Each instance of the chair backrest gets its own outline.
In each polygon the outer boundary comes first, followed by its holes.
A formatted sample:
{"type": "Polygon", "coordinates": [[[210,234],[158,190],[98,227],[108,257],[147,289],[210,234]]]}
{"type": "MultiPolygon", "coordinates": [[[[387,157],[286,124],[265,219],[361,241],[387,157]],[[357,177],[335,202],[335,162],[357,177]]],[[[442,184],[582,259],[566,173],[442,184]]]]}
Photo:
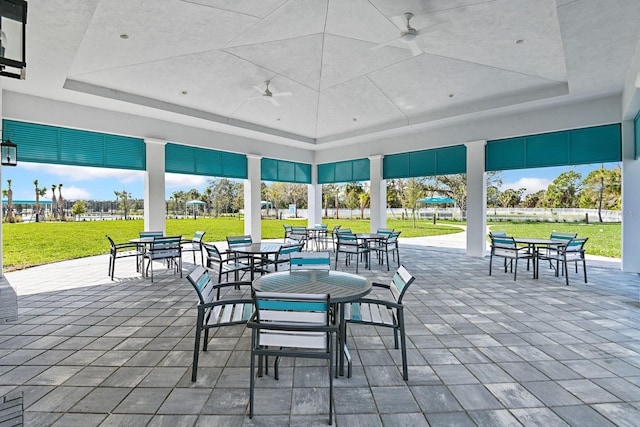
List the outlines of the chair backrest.
{"type": "Polygon", "coordinates": [[[278,328],[259,332],[256,345],[261,346],[268,346],[288,348],[323,349],[327,348],[329,338],[326,332],[312,332],[314,328],[330,325],[329,306],[329,294],[299,294],[254,292],[254,302],[257,323],[266,326],[274,326],[278,328]]]}
{"type": "Polygon", "coordinates": [[[393,233],[394,229],[386,228],[379,228],[378,230],[377,228],[376,234],[384,235],[388,235],[392,233],[393,233]]]}
{"type": "Polygon", "coordinates": [[[393,276],[390,284],[390,288],[391,292],[395,299],[398,304],[402,304],[402,301],[405,294],[410,285],[414,282],[415,278],[411,273],[410,274],[402,264],[396,271],[393,276]]]}
{"type": "Polygon", "coordinates": [[[341,225],[337,225],[333,227],[332,232],[332,233],[336,233],[341,227],[341,225]]]}
{"type": "Polygon", "coordinates": [[[349,244],[354,245],[352,244],[357,244],[357,238],[355,234],[351,233],[346,233],[340,232],[337,234],[337,238],[338,244],[349,244]]]}
{"type": "Polygon", "coordinates": [[[490,231],[489,234],[490,237],[508,237],[506,231],[502,230],[496,230],[494,231],[490,231]]]}
{"type": "Polygon", "coordinates": [[[399,235],[400,235],[401,231],[397,231],[399,232],[391,232],[388,236],[386,240],[387,243],[396,243],[399,235]]]}
{"type": "Polygon", "coordinates": [[[152,257],[157,258],[163,257],[167,258],[172,257],[177,257],[181,256],[181,236],[167,236],[165,237],[154,237],[152,244],[151,242],[150,252],[152,257]]]}
{"type": "Polygon", "coordinates": [[[115,243],[112,238],[108,235],[106,235],[106,237],[108,240],[110,244],[111,250],[115,250],[115,243]]]}
{"type": "Polygon", "coordinates": [[[210,276],[208,270],[201,266],[199,266],[187,276],[187,280],[190,282],[197,292],[200,304],[208,304],[216,299],[216,285],[210,276]]]}
{"type": "Polygon", "coordinates": [[[571,233],[559,232],[553,231],[550,236],[551,241],[552,240],[557,240],[568,241],[576,238],[577,237],[577,233],[571,233]]]}
{"type": "Polygon", "coordinates": [[[295,243],[297,244],[289,244],[281,246],[276,255],[277,260],[290,258],[292,253],[300,252],[305,244],[299,243],[295,243]]]}
{"type": "Polygon", "coordinates": [[[221,262],[222,261],[222,257],[217,247],[212,243],[204,243],[203,241],[202,246],[205,250],[207,254],[207,259],[211,259],[217,262],[221,262]]]}
{"type": "Polygon", "coordinates": [[[329,271],[331,263],[329,252],[325,251],[320,252],[300,252],[290,255],[290,271],[303,270],[322,270],[329,271]]]}
{"type": "Polygon", "coordinates": [[[352,232],[350,228],[341,228],[334,231],[336,232],[334,233],[339,234],[352,234],[352,232]]]}
{"type": "Polygon", "coordinates": [[[328,225],[326,224],[314,224],[313,228],[319,230],[326,230],[328,229],[328,225]]]}
{"type": "Polygon", "coordinates": [[[569,240],[565,248],[566,252],[580,252],[584,251],[584,246],[588,239],[589,238],[575,238],[570,240],[569,240]]]}
{"type": "Polygon", "coordinates": [[[491,239],[492,244],[492,248],[507,249],[511,250],[517,248],[516,242],[513,237],[499,236],[492,236],[491,239]]]}
{"type": "Polygon", "coordinates": [[[197,243],[201,243],[204,236],[207,233],[204,231],[197,231],[194,234],[193,238],[192,236],[192,242],[197,243]]]}
{"type": "Polygon", "coordinates": [[[245,235],[241,236],[227,236],[226,238],[228,245],[230,248],[234,246],[242,246],[252,244],[252,239],[250,235],[245,235]]]}
{"type": "Polygon", "coordinates": [[[307,228],[303,226],[292,226],[291,229],[292,233],[302,233],[306,235],[307,233],[307,228]]]}
{"type": "Polygon", "coordinates": [[[163,237],[164,235],[165,234],[161,231],[140,231],[139,233],[139,237],[142,238],[148,238],[163,237]]]}

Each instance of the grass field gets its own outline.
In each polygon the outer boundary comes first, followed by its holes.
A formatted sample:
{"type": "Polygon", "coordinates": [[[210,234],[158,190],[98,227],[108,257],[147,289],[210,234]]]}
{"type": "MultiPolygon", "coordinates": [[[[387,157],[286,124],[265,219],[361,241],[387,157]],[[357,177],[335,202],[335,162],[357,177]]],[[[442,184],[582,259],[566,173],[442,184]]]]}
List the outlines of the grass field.
{"type": "MultiPolygon", "coordinates": [[[[117,242],[125,242],[138,236],[138,232],[144,229],[143,220],[109,221],[30,223],[3,224],[3,252],[4,272],[58,261],[108,253],[109,245],[105,235],[109,235],[117,242]]],[[[224,241],[228,235],[244,235],[244,222],[236,218],[167,219],[166,235],[181,235],[189,239],[197,229],[206,231],[204,241],[224,241]]],[[[403,237],[447,234],[463,230],[445,225],[435,225],[427,223],[420,223],[413,229],[411,221],[389,220],[387,226],[401,231],[403,237]]],[[[284,233],[283,224],[306,225],[306,220],[262,220],[262,238],[267,239],[281,238],[284,233]]],[[[369,220],[329,220],[325,222],[330,229],[339,224],[345,228],[350,228],[355,232],[369,232],[369,220]]]]}
{"type": "MultiPolygon", "coordinates": [[[[116,242],[124,242],[138,236],[138,232],[144,228],[142,219],[127,221],[102,221],[51,223],[31,223],[3,224],[3,252],[4,270],[9,271],[52,262],[108,253],[109,247],[105,234],[109,234],[116,242]]],[[[490,225],[493,230],[503,229],[511,235],[519,237],[548,237],[552,230],[567,232],[577,232],[580,237],[590,237],[586,247],[588,253],[612,257],[620,257],[621,224],[575,224],[537,223],[499,223],[490,225]]],[[[167,219],[167,235],[180,235],[190,238],[196,230],[206,230],[205,241],[224,241],[227,235],[244,235],[244,222],[236,218],[198,218],[197,220],[189,219],[167,219]]],[[[442,221],[435,225],[430,221],[419,221],[414,229],[412,220],[400,220],[388,219],[387,226],[402,231],[401,237],[431,236],[460,232],[459,223],[449,223],[442,221]]],[[[267,239],[274,239],[283,237],[283,224],[306,225],[306,220],[292,220],[262,220],[262,238],[267,239]]],[[[324,221],[330,229],[339,224],[344,228],[350,228],[355,232],[369,232],[369,220],[357,220],[341,219],[324,221]]]]}

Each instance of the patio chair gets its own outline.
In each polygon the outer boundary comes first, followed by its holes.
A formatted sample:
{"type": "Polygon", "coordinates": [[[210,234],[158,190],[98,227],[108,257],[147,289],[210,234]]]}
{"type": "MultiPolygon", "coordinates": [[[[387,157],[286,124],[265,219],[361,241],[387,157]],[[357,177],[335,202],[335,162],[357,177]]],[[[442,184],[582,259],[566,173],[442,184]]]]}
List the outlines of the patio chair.
{"type": "Polygon", "coordinates": [[[153,270],[153,262],[159,260],[166,261],[168,268],[172,268],[180,273],[180,277],[182,277],[182,265],[181,236],[169,236],[165,237],[154,237],[154,238],[149,247],[144,253],[143,258],[149,260],[146,269],[146,276],[150,268],[151,272],[151,281],[153,282],[154,275],[153,270]]]}
{"type": "Polygon", "coordinates": [[[293,244],[287,244],[280,247],[280,248],[273,258],[266,261],[270,264],[273,264],[275,271],[278,271],[278,266],[289,262],[291,257],[294,253],[298,253],[302,251],[304,244],[300,243],[293,244]]]}
{"type": "MultiPolygon", "coordinates": [[[[110,244],[110,256],[109,261],[108,274],[111,278],[111,280],[114,280],[115,263],[117,258],[134,257],[134,255],[137,259],[144,254],[139,249],[138,245],[133,243],[115,243],[109,235],[105,235],[110,244]]],[[[137,270],[139,270],[139,265],[137,262],[137,270]]]]}
{"type": "Polygon", "coordinates": [[[390,271],[389,260],[389,253],[392,253],[392,258],[395,262],[396,254],[397,254],[398,267],[400,267],[400,259],[398,243],[398,238],[401,232],[392,232],[387,235],[385,239],[376,241],[375,246],[371,249],[375,251],[377,255],[380,264],[384,263],[384,258],[386,257],[387,270],[390,271]]]}
{"type": "Polygon", "coordinates": [[[320,252],[309,252],[303,253],[301,252],[290,255],[290,271],[303,270],[320,270],[329,271],[331,262],[329,252],[324,251],[320,252]]]}
{"type": "MultiPolygon", "coordinates": [[[[407,354],[403,299],[409,287],[416,278],[401,265],[396,271],[389,284],[373,283],[373,289],[387,289],[390,293],[391,299],[382,299],[371,297],[360,298],[357,302],[344,304],[345,320],[350,323],[355,323],[392,328],[394,335],[394,345],[397,350],[399,346],[398,335],[400,335],[400,345],[402,354],[403,374],[403,379],[408,380],[407,354]]],[[[350,376],[351,366],[349,361],[348,376],[350,376]]]]}
{"type": "Polygon", "coordinates": [[[341,225],[335,225],[332,230],[329,232],[331,235],[332,250],[334,251],[336,247],[336,239],[337,239],[336,235],[338,231],[341,227],[341,225]]]}
{"type": "Polygon", "coordinates": [[[292,230],[291,226],[287,224],[283,224],[284,231],[284,235],[283,242],[286,243],[290,235],[292,230]]]}
{"type": "Polygon", "coordinates": [[[217,282],[220,283],[222,280],[222,275],[226,275],[226,281],[229,281],[229,274],[233,273],[235,282],[239,280],[239,273],[243,274],[248,271],[250,271],[250,265],[238,261],[236,257],[229,253],[221,253],[213,243],[202,242],[202,246],[206,254],[206,261],[205,265],[207,269],[216,273],[218,278],[217,282]]]}
{"type": "Polygon", "coordinates": [[[228,258],[234,258],[241,261],[245,260],[249,262],[250,255],[240,255],[233,252],[234,246],[245,246],[249,245],[253,243],[251,235],[243,235],[241,236],[227,236],[226,238],[228,246],[227,252],[230,253],[228,258]]]}
{"type": "Polygon", "coordinates": [[[326,360],[328,365],[329,387],[329,425],[333,420],[333,335],[337,333],[338,326],[331,323],[329,295],[254,292],[255,310],[247,324],[252,333],[251,344],[249,416],[253,418],[254,406],[256,356],[258,360],[258,377],[262,376],[263,357],[276,356],[274,378],[278,380],[278,362],[280,357],[300,357],[326,360]]]}
{"type": "Polygon", "coordinates": [[[337,237],[336,251],[335,270],[337,268],[339,253],[345,253],[345,265],[350,265],[351,259],[354,256],[356,260],[356,273],[358,273],[359,260],[362,256],[365,261],[365,267],[370,268],[369,257],[369,249],[367,245],[359,241],[358,240],[355,234],[342,232],[342,230],[338,230],[337,237]]]}
{"type": "Polygon", "coordinates": [[[393,231],[394,233],[394,229],[390,228],[379,228],[378,230],[377,228],[376,234],[381,234],[387,235],[392,233],[393,231]]]}
{"type": "Polygon", "coordinates": [[[196,259],[195,255],[197,251],[200,253],[201,261],[201,265],[204,265],[204,257],[202,249],[202,242],[204,235],[207,233],[203,231],[196,231],[191,240],[182,240],[182,252],[193,252],[193,260],[194,266],[196,263],[196,259]]]}
{"type": "Polygon", "coordinates": [[[147,238],[162,237],[164,236],[164,232],[162,231],[140,231],[139,233],[139,237],[142,238],[147,238]]]}
{"type": "Polygon", "coordinates": [[[566,285],[569,286],[568,263],[575,263],[575,272],[578,273],[578,263],[583,262],[584,281],[587,283],[587,272],[584,246],[589,238],[575,238],[568,241],[566,245],[559,246],[554,249],[551,255],[544,255],[544,259],[548,259],[550,262],[555,261],[555,276],[558,277],[560,272],[565,276],[566,285]]]}
{"type": "Polygon", "coordinates": [[[211,278],[208,271],[203,266],[199,266],[186,277],[197,292],[198,297],[196,330],[191,381],[196,382],[201,337],[204,330],[203,351],[207,351],[210,329],[233,325],[246,324],[253,311],[253,301],[250,297],[240,298],[230,298],[220,299],[220,291],[233,287],[238,289],[242,286],[247,286],[249,290],[252,282],[240,282],[236,281],[216,284],[211,278]]]}
{"type": "Polygon", "coordinates": [[[292,226],[291,228],[291,232],[286,242],[286,243],[291,244],[301,244],[308,249],[309,236],[306,227],[292,226]]]}
{"type": "Polygon", "coordinates": [[[516,279],[517,273],[518,259],[524,259],[529,260],[533,259],[533,253],[529,247],[518,247],[513,237],[491,237],[491,249],[489,269],[489,274],[491,277],[492,269],[492,265],[493,257],[501,257],[505,259],[504,268],[505,274],[507,270],[508,265],[514,274],[514,282],[516,279]]]}
{"type": "MultiPolygon", "coordinates": [[[[561,245],[556,246],[550,245],[538,251],[538,260],[547,260],[549,263],[549,268],[553,268],[553,261],[562,256],[558,250],[561,245]]],[[[571,240],[577,238],[577,233],[572,233],[551,231],[550,240],[556,241],[562,244],[568,243],[571,240]]]]}

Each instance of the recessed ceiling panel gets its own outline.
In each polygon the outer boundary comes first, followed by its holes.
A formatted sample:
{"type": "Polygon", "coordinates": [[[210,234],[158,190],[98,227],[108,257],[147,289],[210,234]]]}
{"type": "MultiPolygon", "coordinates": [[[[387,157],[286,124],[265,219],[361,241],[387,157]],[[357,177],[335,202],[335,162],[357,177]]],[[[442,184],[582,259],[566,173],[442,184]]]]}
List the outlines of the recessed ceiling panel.
{"type": "Polygon", "coordinates": [[[548,85],[553,82],[548,80],[468,62],[426,54],[370,74],[371,79],[405,114],[410,116],[440,109],[450,109],[466,103],[474,103],[494,97],[502,97],[548,85]]]}
{"type": "Polygon", "coordinates": [[[354,39],[378,43],[382,43],[398,35],[397,29],[390,20],[386,17],[368,1],[364,0],[352,0],[350,1],[330,1],[328,10],[327,23],[325,31],[328,33],[354,39]]]}
{"type": "Polygon", "coordinates": [[[176,0],[111,0],[101,2],[95,12],[69,73],[73,77],[91,72],[110,69],[219,48],[257,22],[257,18],[176,0]]]}
{"type": "Polygon", "coordinates": [[[258,85],[273,76],[270,72],[219,50],[173,58],[85,75],[76,80],[162,101],[223,115],[228,115],[243,104],[247,98],[254,96],[256,91],[252,86],[258,85]]]}
{"type": "Polygon", "coordinates": [[[322,79],[321,86],[323,90],[334,85],[402,61],[412,57],[409,50],[392,47],[380,47],[376,44],[327,34],[324,39],[324,51],[322,65],[322,79]]]}
{"type": "MultiPolygon", "coordinates": [[[[492,2],[455,10],[438,12],[427,16],[440,22],[430,30],[418,33],[417,42],[424,52],[462,60],[558,81],[566,81],[566,71],[563,48],[554,0],[498,0],[492,2]]],[[[415,24],[415,28],[422,28],[421,20],[425,16],[417,16],[415,24]]]]}
{"type": "Polygon", "coordinates": [[[252,63],[283,75],[297,82],[318,91],[320,84],[320,68],[322,60],[322,50],[323,38],[322,33],[308,36],[276,41],[224,49],[227,52],[247,60],[252,63]]]}
{"type": "Polygon", "coordinates": [[[252,0],[184,0],[182,1],[213,7],[220,9],[244,14],[261,18],[265,17],[283,5],[288,0],[262,0],[258,1],[252,0]]]}
{"type": "Polygon", "coordinates": [[[321,33],[324,31],[325,22],[327,11],[327,0],[295,0],[287,3],[228,44],[228,47],[269,42],[270,41],[281,40],[321,33]]]}
{"type": "Polygon", "coordinates": [[[321,138],[330,135],[351,132],[361,129],[391,122],[406,122],[406,118],[382,92],[366,77],[361,77],[337,85],[321,92],[318,116],[318,128],[317,137],[321,138]]]}
{"type": "Polygon", "coordinates": [[[268,97],[261,96],[257,91],[236,110],[230,116],[235,119],[256,123],[260,125],[293,133],[313,138],[315,137],[318,100],[318,92],[283,77],[276,77],[271,81],[270,89],[276,94],[284,89],[291,92],[290,96],[275,97],[278,106],[272,104],[268,97]]]}

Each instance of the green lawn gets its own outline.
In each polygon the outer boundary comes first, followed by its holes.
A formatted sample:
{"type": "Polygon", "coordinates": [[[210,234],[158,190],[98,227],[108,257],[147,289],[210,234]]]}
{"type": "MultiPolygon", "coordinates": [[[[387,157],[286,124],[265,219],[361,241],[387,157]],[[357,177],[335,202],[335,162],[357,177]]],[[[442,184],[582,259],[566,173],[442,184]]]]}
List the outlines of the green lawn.
{"type": "MultiPolygon", "coordinates": [[[[33,223],[3,224],[3,258],[5,272],[67,259],[79,258],[94,255],[108,253],[109,247],[105,234],[109,234],[116,242],[124,242],[138,236],[138,232],[144,229],[143,220],[113,221],[106,221],[33,223]]],[[[205,241],[224,241],[227,235],[244,235],[244,222],[236,218],[198,218],[197,220],[189,219],[167,219],[167,234],[191,237],[196,230],[206,230],[205,241]]],[[[445,225],[434,225],[428,222],[418,222],[415,229],[411,221],[388,220],[387,226],[402,231],[402,237],[448,234],[463,231],[458,228],[445,225]]],[[[266,239],[281,238],[284,232],[283,223],[306,225],[306,220],[262,220],[262,237],[266,239]]],[[[330,229],[339,224],[344,228],[350,227],[354,232],[369,232],[369,220],[340,220],[324,221],[330,229]]]]}
{"type": "MultiPolygon", "coordinates": [[[[127,221],[93,221],[87,222],[3,224],[3,251],[5,271],[9,271],[52,262],[100,254],[108,253],[109,247],[105,234],[109,234],[116,242],[123,242],[135,237],[143,228],[143,220],[131,220],[127,221]]],[[[500,223],[490,224],[493,230],[504,230],[510,235],[518,237],[548,237],[553,230],[565,232],[576,232],[581,237],[589,237],[586,247],[587,253],[612,257],[620,257],[621,227],[619,223],[588,224],[566,223],[500,223]]],[[[196,230],[206,230],[205,241],[224,241],[227,235],[244,235],[244,222],[235,218],[198,218],[197,220],[189,219],[167,219],[167,234],[191,237],[196,230]]],[[[463,231],[457,227],[460,223],[441,221],[435,225],[430,221],[418,221],[414,229],[412,220],[387,219],[387,227],[402,231],[401,237],[411,237],[450,234],[463,231]]],[[[283,237],[283,224],[306,225],[306,220],[292,220],[262,220],[262,237],[266,239],[279,238],[283,237]]],[[[369,232],[369,220],[338,219],[324,221],[330,229],[339,224],[344,228],[350,228],[355,232],[369,232]]]]}

